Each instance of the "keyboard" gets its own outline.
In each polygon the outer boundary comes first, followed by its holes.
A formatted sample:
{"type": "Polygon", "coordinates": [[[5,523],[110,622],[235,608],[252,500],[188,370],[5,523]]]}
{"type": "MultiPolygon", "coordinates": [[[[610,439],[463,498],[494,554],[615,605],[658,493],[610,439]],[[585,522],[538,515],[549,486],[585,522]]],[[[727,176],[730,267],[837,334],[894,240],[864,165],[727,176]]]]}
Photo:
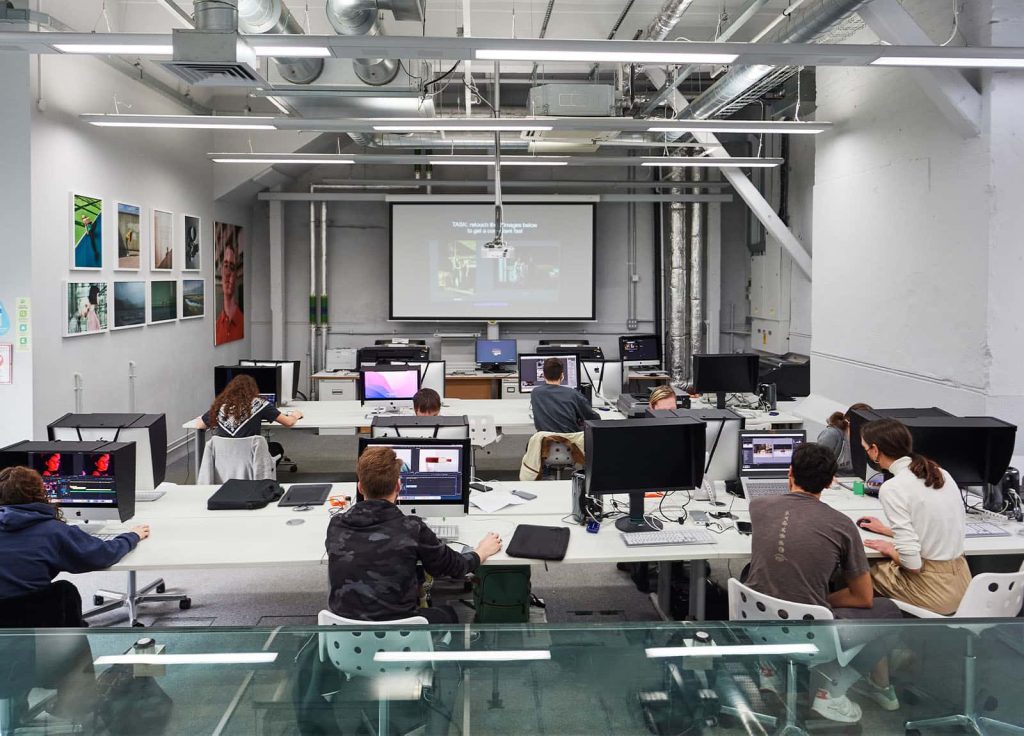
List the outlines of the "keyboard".
{"type": "Polygon", "coordinates": [[[125,532],[116,532],[99,531],[95,532],[89,532],[90,535],[100,540],[109,541],[115,538],[125,532]]]}
{"type": "Polygon", "coordinates": [[[966,532],[965,537],[969,538],[988,537],[996,537],[1011,536],[1010,532],[990,522],[982,521],[968,521],[966,524],[966,532]]]}
{"type": "Polygon", "coordinates": [[[742,483],[745,495],[749,499],[762,496],[782,495],[789,492],[789,488],[788,479],[757,479],[745,478],[742,483]]]}
{"type": "Polygon", "coordinates": [[[622,533],[621,535],[627,547],[667,545],[714,544],[715,540],[711,533],[702,529],[681,529],[668,531],[667,530],[646,532],[622,533]]]}
{"type": "Polygon", "coordinates": [[[136,495],[135,497],[137,502],[150,502],[155,501],[165,495],[165,491],[136,491],[136,495]]]}
{"type": "Polygon", "coordinates": [[[460,531],[458,526],[454,524],[440,523],[435,523],[427,522],[427,526],[434,532],[438,539],[445,543],[457,541],[460,535],[460,531]]]}

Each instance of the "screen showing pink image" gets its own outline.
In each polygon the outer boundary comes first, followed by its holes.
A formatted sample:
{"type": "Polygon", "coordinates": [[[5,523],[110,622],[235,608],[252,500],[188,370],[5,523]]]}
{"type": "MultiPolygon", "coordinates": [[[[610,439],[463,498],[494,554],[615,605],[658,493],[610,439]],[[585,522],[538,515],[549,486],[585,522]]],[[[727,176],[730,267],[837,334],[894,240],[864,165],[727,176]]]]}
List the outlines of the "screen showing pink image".
{"type": "Polygon", "coordinates": [[[431,448],[429,452],[421,450],[419,454],[419,472],[446,472],[451,473],[460,471],[460,451],[457,449],[437,449],[431,448]]]}
{"type": "Polygon", "coordinates": [[[382,371],[368,370],[364,372],[364,400],[411,400],[418,390],[418,369],[414,368],[407,371],[382,371]]]}

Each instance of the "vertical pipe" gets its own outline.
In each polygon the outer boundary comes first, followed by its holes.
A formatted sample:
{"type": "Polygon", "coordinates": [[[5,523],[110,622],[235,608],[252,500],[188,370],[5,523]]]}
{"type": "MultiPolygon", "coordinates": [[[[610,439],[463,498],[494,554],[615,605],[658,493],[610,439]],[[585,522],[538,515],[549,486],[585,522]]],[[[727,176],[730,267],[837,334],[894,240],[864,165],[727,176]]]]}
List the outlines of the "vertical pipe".
{"type": "Polygon", "coordinates": [[[83,394],[83,379],[80,373],[77,372],[73,374],[74,396],[75,413],[78,414],[82,413],[83,407],[82,392],[83,394]]]}
{"type": "MultiPolygon", "coordinates": [[[[668,329],[668,371],[674,384],[684,384],[689,381],[690,365],[690,344],[688,327],[689,273],[686,251],[686,210],[683,202],[675,201],[669,204],[668,238],[669,242],[668,275],[669,286],[666,290],[666,301],[668,329]]],[[[672,168],[668,177],[673,183],[683,180],[683,169],[672,168]]],[[[672,188],[673,194],[681,194],[680,188],[672,188]]]]}
{"type": "Polygon", "coordinates": [[[316,296],[316,241],[315,202],[311,199],[309,207],[310,211],[310,275],[309,308],[310,339],[309,348],[309,366],[311,374],[318,372],[317,327],[318,306],[316,296]]]}
{"type": "MultiPolygon", "coordinates": [[[[704,265],[704,205],[698,201],[689,204],[689,230],[688,234],[690,299],[690,355],[704,353],[703,339],[704,327],[704,281],[703,277],[704,265]]],[[[704,178],[702,169],[695,167],[690,170],[690,181],[698,183],[704,178]]],[[[701,189],[694,187],[694,194],[699,194],[701,189]]]]}
{"type": "Polygon", "coordinates": [[[128,365],[129,391],[129,412],[134,413],[136,409],[136,375],[135,371],[136,363],[133,361],[129,361],[128,365]]]}
{"type": "Polygon", "coordinates": [[[321,281],[320,294],[320,309],[319,320],[321,333],[320,346],[320,365],[325,367],[329,325],[329,311],[327,287],[327,253],[328,239],[327,200],[321,202],[321,256],[320,277],[321,281]]]}

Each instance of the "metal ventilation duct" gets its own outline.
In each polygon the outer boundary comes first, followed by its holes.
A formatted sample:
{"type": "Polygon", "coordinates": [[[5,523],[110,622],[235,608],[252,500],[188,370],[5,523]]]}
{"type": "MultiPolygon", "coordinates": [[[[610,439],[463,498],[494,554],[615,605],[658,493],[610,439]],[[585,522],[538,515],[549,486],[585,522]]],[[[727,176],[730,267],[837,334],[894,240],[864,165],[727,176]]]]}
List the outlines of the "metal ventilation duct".
{"type": "Polygon", "coordinates": [[[167,70],[192,85],[257,87],[267,85],[258,72],[255,54],[244,44],[238,43],[238,0],[195,0],[194,9],[196,29],[175,29],[173,33],[173,61],[160,64],[167,70]]]}
{"type": "Polygon", "coordinates": [[[688,8],[693,4],[694,0],[666,0],[661,10],[646,30],[643,37],[649,40],[664,41],[673,28],[677,25],[688,8]]]}
{"type": "MultiPolygon", "coordinates": [[[[237,19],[238,29],[247,34],[284,34],[303,35],[305,31],[281,0],[237,0],[237,19]]],[[[283,77],[294,84],[310,84],[322,74],[324,66],[324,59],[283,57],[274,59],[283,77]]]]}
{"type": "MultiPolygon", "coordinates": [[[[397,20],[408,20],[423,21],[423,9],[422,0],[328,0],[325,10],[329,21],[338,34],[351,36],[366,35],[384,35],[380,14],[384,10],[391,10],[397,20]]],[[[398,61],[394,59],[364,59],[353,60],[355,74],[366,84],[376,86],[384,85],[392,81],[398,73],[398,61]]]]}

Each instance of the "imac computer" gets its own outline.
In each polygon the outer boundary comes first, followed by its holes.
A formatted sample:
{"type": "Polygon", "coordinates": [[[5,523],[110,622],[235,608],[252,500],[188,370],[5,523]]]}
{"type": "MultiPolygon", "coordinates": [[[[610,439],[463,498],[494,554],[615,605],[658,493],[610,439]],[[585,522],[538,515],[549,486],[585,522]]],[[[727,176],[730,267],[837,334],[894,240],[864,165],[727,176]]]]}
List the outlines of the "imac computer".
{"type": "Polygon", "coordinates": [[[613,405],[617,402],[622,392],[623,382],[623,373],[621,361],[606,360],[600,361],[583,359],[580,363],[580,377],[581,383],[588,383],[593,387],[592,400],[593,405],[598,406],[606,403],[613,405]]]}
{"type": "Polygon", "coordinates": [[[74,414],[69,413],[49,424],[47,430],[49,440],[65,442],[77,441],[134,443],[136,448],[135,487],[137,491],[151,491],[163,482],[166,474],[167,438],[166,418],[164,414],[116,413],[74,414]]]}
{"type": "Polygon", "coordinates": [[[634,335],[618,336],[620,359],[624,362],[657,366],[661,365],[661,348],[659,336],[651,333],[644,335],[634,335]]]}
{"type": "Polygon", "coordinates": [[[454,439],[461,440],[470,438],[467,416],[374,416],[371,425],[371,437],[376,438],[394,437],[405,438],[454,439]]]}
{"type": "Polygon", "coordinates": [[[359,452],[360,456],[369,446],[389,446],[402,461],[400,479],[402,484],[397,503],[407,513],[423,517],[441,517],[465,515],[468,511],[469,500],[470,464],[471,448],[469,440],[428,439],[416,438],[382,438],[378,439],[361,437],[359,441],[359,452]]]}
{"type": "Polygon", "coordinates": [[[716,394],[717,398],[716,406],[720,409],[726,409],[726,393],[757,393],[759,370],[759,357],[755,354],[736,353],[738,354],[709,354],[692,356],[692,373],[695,392],[702,394],[716,394]]]}
{"type": "MultiPolygon", "coordinates": [[[[420,389],[429,388],[435,390],[442,399],[446,396],[446,361],[399,361],[384,365],[399,366],[414,366],[420,371],[420,389]]],[[[376,366],[361,366],[366,369],[370,369],[376,366]]]]}
{"type": "Polygon", "coordinates": [[[700,487],[703,478],[706,425],[697,419],[681,418],[664,419],[589,420],[584,423],[585,451],[585,487],[587,495],[629,494],[629,515],[616,521],[616,528],[623,532],[650,531],[653,527],[644,519],[644,493],[674,491],[700,487]]]}
{"type": "Polygon", "coordinates": [[[579,360],[603,360],[604,356],[602,348],[598,346],[586,344],[576,344],[572,342],[563,342],[565,343],[539,344],[534,353],[541,355],[555,355],[572,354],[577,356],[579,360]]]}
{"type": "Polygon", "coordinates": [[[357,349],[356,364],[360,367],[397,362],[430,361],[430,349],[424,345],[409,345],[382,345],[357,349]]]}
{"type": "Polygon", "coordinates": [[[475,345],[476,364],[481,370],[489,372],[505,372],[515,367],[517,363],[517,341],[513,339],[487,340],[483,339],[477,339],[475,345]]]}
{"type": "Polygon", "coordinates": [[[113,442],[51,442],[23,441],[0,450],[0,467],[23,466],[32,468],[41,474],[48,499],[60,507],[68,521],[101,526],[105,522],[126,522],[135,515],[135,472],[136,448],[133,443],[113,442]]]}
{"type": "Polygon", "coordinates": [[[299,393],[300,361],[292,361],[261,359],[239,360],[239,366],[263,366],[267,367],[280,366],[282,373],[282,394],[279,401],[282,406],[297,398],[299,393]]]}
{"type": "Polygon", "coordinates": [[[706,458],[704,466],[704,476],[712,480],[735,481],[739,478],[738,460],[740,444],[740,434],[745,426],[745,418],[731,409],[677,409],[664,410],[648,410],[648,416],[660,419],[685,418],[697,419],[706,425],[706,434],[705,438],[706,458]]]}
{"type": "Polygon", "coordinates": [[[560,384],[578,390],[580,385],[579,362],[577,355],[543,355],[533,354],[519,356],[519,376],[521,393],[530,393],[536,385],[544,384],[543,366],[546,360],[553,358],[558,359],[564,369],[560,384]]]}
{"type": "Polygon", "coordinates": [[[240,375],[249,375],[256,381],[261,397],[273,406],[282,401],[282,369],[280,365],[266,366],[221,365],[215,367],[215,395],[219,395],[231,380],[240,375]]]}
{"type": "Polygon", "coordinates": [[[360,370],[357,385],[359,400],[363,403],[374,402],[383,404],[386,409],[393,411],[412,407],[412,400],[420,387],[420,372],[416,366],[388,366],[380,365],[373,368],[360,370]]]}

